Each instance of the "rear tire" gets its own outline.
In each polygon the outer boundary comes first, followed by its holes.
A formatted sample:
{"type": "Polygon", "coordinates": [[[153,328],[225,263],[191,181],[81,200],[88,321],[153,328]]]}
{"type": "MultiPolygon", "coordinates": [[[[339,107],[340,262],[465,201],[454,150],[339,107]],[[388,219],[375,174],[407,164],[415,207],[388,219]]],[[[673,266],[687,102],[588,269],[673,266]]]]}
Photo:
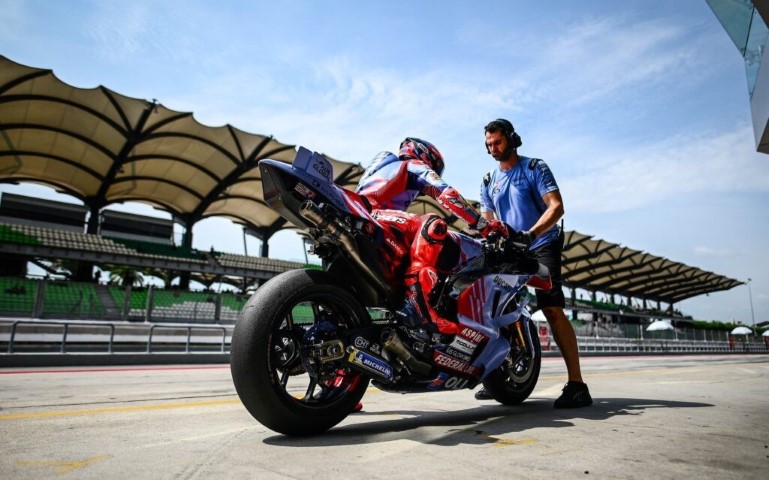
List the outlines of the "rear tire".
{"type": "Polygon", "coordinates": [[[276,276],[258,289],[242,310],[233,333],[231,348],[231,372],[236,390],[242,402],[252,416],[268,428],[286,435],[309,435],[326,431],[343,420],[351,413],[366,391],[369,381],[368,377],[340,366],[327,365],[327,376],[320,382],[306,372],[301,353],[304,333],[321,320],[339,330],[361,327],[371,323],[366,310],[355,298],[336,283],[335,278],[326,272],[315,270],[292,270],[276,276]]]}
{"type": "Polygon", "coordinates": [[[533,322],[528,322],[532,341],[534,348],[534,355],[521,345],[515,337],[511,343],[511,352],[501,366],[487,376],[483,381],[483,385],[487,392],[498,402],[507,405],[518,405],[528,398],[536,386],[541,368],[541,347],[537,329],[533,322]]]}

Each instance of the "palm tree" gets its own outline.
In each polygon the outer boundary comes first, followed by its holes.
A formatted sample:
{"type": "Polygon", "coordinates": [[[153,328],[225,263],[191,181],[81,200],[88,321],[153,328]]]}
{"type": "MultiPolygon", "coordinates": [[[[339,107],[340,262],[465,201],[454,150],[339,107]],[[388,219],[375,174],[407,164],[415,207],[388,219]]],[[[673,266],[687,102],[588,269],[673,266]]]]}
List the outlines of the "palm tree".
{"type": "Polygon", "coordinates": [[[108,269],[110,273],[110,282],[123,286],[135,286],[140,287],[144,285],[144,275],[140,270],[134,267],[122,265],[111,265],[108,269]]]}

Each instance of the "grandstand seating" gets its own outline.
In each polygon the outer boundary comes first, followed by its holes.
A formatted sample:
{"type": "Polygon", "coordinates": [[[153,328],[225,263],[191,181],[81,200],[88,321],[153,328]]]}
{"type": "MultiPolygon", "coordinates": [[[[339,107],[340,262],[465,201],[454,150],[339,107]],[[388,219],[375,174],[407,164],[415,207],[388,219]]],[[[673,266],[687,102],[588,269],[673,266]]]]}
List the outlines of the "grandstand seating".
{"type": "MultiPolygon", "coordinates": [[[[70,282],[56,282],[48,281],[46,285],[41,315],[48,317],[67,317],[88,318],[101,317],[104,312],[104,307],[101,302],[93,284],[70,282]]],[[[0,292],[2,292],[2,301],[0,301],[0,312],[32,315],[35,309],[40,281],[20,278],[5,277],[0,279],[0,292]]]]}
{"type": "Polygon", "coordinates": [[[14,228],[15,226],[0,223],[0,242],[5,242],[26,245],[40,245],[40,243],[36,236],[24,233],[21,228],[14,228]]]}
{"type": "MultiPolygon", "coordinates": [[[[182,291],[174,289],[154,289],[152,296],[152,321],[161,322],[209,323],[215,320],[215,301],[217,294],[205,292],[182,291]]],[[[219,319],[220,322],[234,322],[248,297],[231,294],[221,294],[222,302],[219,319]]],[[[131,290],[128,317],[132,320],[142,320],[146,317],[148,297],[148,290],[137,288],[131,290]]],[[[122,307],[125,301],[125,288],[116,286],[108,286],[110,294],[117,304],[122,307]]]]}
{"type": "Polygon", "coordinates": [[[226,253],[215,253],[215,258],[222,266],[227,267],[247,269],[256,269],[278,273],[280,273],[290,269],[302,267],[303,265],[296,262],[260,257],[255,257],[226,253]]]}
{"type": "Polygon", "coordinates": [[[178,249],[174,250],[173,246],[163,245],[133,240],[115,239],[89,234],[29,225],[0,224],[0,241],[17,244],[61,248],[78,251],[85,251],[114,254],[176,260],[183,258],[188,261],[206,263],[205,258],[199,254],[190,250],[178,249]]]}
{"type": "Polygon", "coordinates": [[[102,237],[116,243],[121,244],[139,253],[162,257],[169,257],[199,260],[206,261],[205,255],[196,250],[181,246],[126,239],[113,237],[102,237]]]}
{"type": "Polygon", "coordinates": [[[249,295],[242,295],[230,293],[222,293],[221,297],[222,299],[222,306],[230,309],[237,312],[241,311],[249,299],[249,295]]]}
{"type": "Polygon", "coordinates": [[[45,299],[43,313],[46,316],[101,317],[104,312],[104,307],[101,302],[93,284],[73,282],[48,282],[45,291],[45,299]]]}
{"type": "Polygon", "coordinates": [[[31,314],[34,308],[37,292],[37,282],[32,280],[20,278],[6,278],[4,277],[0,279],[0,293],[2,296],[2,302],[0,302],[0,312],[5,313],[14,313],[31,314]]]}

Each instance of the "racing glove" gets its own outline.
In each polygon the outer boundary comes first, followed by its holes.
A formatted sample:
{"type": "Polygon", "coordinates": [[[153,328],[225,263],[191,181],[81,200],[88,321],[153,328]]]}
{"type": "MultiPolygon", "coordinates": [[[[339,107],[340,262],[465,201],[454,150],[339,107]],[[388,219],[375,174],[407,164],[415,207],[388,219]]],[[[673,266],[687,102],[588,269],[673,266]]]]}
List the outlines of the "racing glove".
{"type": "Polygon", "coordinates": [[[534,233],[530,231],[517,231],[511,236],[511,240],[515,243],[523,246],[528,249],[536,237],[534,233]]]}
{"type": "Polygon", "coordinates": [[[508,237],[508,231],[504,223],[500,221],[495,219],[491,220],[487,220],[483,217],[480,217],[477,222],[474,228],[480,232],[482,236],[488,238],[490,234],[496,233],[504,237],[508,237]]]}

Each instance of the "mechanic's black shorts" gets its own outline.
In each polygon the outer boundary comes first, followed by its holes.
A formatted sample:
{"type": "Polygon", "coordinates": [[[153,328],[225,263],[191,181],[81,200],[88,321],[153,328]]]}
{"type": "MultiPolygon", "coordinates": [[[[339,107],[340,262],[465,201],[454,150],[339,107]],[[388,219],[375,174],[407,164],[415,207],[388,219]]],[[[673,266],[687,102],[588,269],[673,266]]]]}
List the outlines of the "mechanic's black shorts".
{"type": "Polygon", "coordinates": [[[554,240],[540,247],[534,252],[539,262],[548,267],[551,276],[552,284],[552,289],[548,291],[541,289],[535,289],[538,308],[549,307],[565,307],[565,298],[563,293],[561,272],[562,264],[563,233],[554,240]]]}

